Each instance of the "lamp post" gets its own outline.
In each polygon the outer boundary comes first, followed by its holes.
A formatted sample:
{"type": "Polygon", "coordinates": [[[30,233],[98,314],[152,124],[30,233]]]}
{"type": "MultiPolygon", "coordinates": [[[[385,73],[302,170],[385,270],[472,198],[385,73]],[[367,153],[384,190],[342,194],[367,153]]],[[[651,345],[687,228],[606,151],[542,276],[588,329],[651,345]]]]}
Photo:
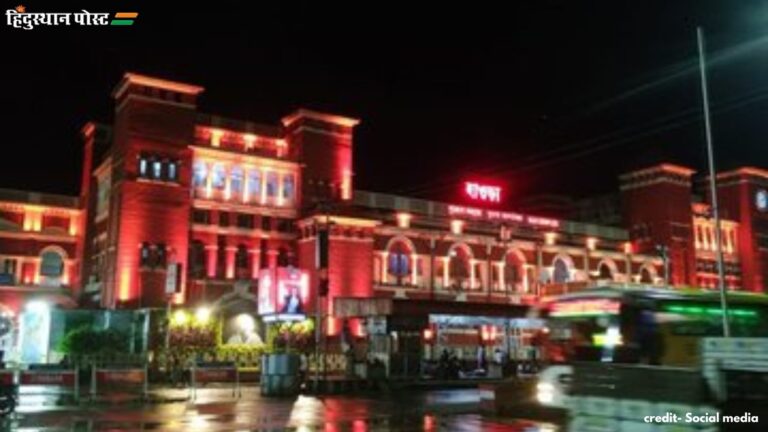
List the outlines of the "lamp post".
{"type": "Polygon", "coordinates": [[[665,245],[656,245],[656,249],[663,261],[664,281],[664,285],[667,286],[669,285],[669,247],[665,245]]]}
{"type": "Polygon", "coordinates": [[[710,190],[712,214],[715,222],[715,236],[718,276],[718,284],[720,295],[722,314],[723,337],[730,337],[730,332],[724,270],[724,260],[722,246],[722,238],[721,223],[720,219],[714,158],[709,107],[705,52],[705,43],[703,29],[699,26],[697,29],[697,36],[702,99],[706,140],[708,161],[710,190]]]}

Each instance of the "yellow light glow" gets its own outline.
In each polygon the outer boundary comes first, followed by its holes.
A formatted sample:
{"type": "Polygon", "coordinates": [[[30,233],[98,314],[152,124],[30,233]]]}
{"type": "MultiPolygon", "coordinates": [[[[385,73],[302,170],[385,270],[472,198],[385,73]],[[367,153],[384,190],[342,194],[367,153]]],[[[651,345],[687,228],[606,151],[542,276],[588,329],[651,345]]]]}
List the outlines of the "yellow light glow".
{"type": "Polygon", "coordinates": [[[462,234],[464,225],[464,221],[460,220],[452,220],[451,223],[451,232],[456,235],[458,235],[462,234]]]}
{"type": "Polygon", "coordinates": [[[397,219],[398,227],[406,229],[410,227],[410,222],[412,218],[412,215],[408,213],[398,213],[396,217],[397,219]]]}
{"type": "Polygon", "coordinates": [[[597,239],[593,237],[589,237],[586,241],[587,248],[590,250],[594,250],[596,249],[596,245],[598,241],[597,239]]]}
{"type": "Polygon", "coordinates": [[[546,233],[545,234],[545,244],[550,246],[555,244],[556,238],[557,238],[557,234],[553,232],[548,232],[546,233]]]}
{"type": "Polygon", "coordinates": [[[198,324],[206,324],[210,321],[211,315],[211,311],[209,307],[202,306],[197,309],[195,315],[195,319],[198,324]]]}
{"type": "Polygon", "coordinates": [[[188,322],[189,318],[188,313],[183,310],[178,310],[176,311],[175,311],[172,317],[172,324],[176,326],[182,326],[184,325],[188,322]]]}

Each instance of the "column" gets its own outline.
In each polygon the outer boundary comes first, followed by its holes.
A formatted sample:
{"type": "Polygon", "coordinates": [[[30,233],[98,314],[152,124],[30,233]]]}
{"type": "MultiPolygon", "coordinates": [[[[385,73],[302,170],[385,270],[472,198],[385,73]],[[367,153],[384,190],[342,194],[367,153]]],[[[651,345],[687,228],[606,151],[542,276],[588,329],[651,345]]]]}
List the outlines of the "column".
{"type": "Polygon", "coordinates": [[[225,183],[224,188],[224,199],[228,201],[229,200],[231,199],[231,165],[227,164],[224,171],[225,175],[225,180],[224,178],[225,183]]]}
{"type": "Polygon", "coordinates": [[[470,269],[470,287],[469,285],[470,290],[475,288],[476,276],[476,264],[477,260],[473,259],[469,259],[470,269]]]}
{"type": "Polygon", "coordinates": [[[279,172],[277,173],[278,177],[278,184],[276,200],[277,206],[283,206],[284,204],[284,193],[283,195],[284,182],[283,184],[284,178],[283,173],[279,172]]]}
{"type": "Polygon", "coordinates": [[[249,180],[250,176],[249,174],[250,170],[247,166],[243,166],[242,169],[243,173],[242,194],[241,199],[243,203],[248,203],[249,185],[249,180]]]}
{"type": "Polygon", "coordinates": [[[411,273],[411,284],[414,286],[418,286],[418,272],[419,256],[416,254],[412,254],[411,257],[411,266],[412,264],[411,273]]]}
{"type": "Polygon", "coordinates": [[[527,264],[523,264],[521,265],[523,272],[523,289],[526,294],[530,291],[528,274],[530,266],[527,264]]]}
{"type": "Polygon", "coordinates": [[[261,182],[259,194],[260,198],[260,204],[265,206],[267,197],[266,196],[266,186],[269,173],[269,171],[265,169],[261,169],[261,182]]]}
{"type": "Polygon", "coordinates": [[[250,249],[249,251],[251,258],[251,275],[252,279],[258,279],[259,275],[260,267],[260,249],[250,249]]]}
{"type": "Polygon", "coordinates": [[[499,290],[505,292],[506,292],[505,281],[505,268],[506,264],[504,261],[500,261],[502,262],[497,263],[498,269],[498,274],[499,290]]]}
{"type": "Polygon", "coordinates": [[[388,252],[386,251],[382,251],[381,253],[380,251],[381,256],[380,283],[382,284],[386,284],[387,282],[388,252]]]}
{"type": "Polygon", "coordinates": [[[279,252],[279,251],[274,249],[270,249],[267,253],[268,253],[268,265],[270,269],[276,269],[277,267],[277,259],[279,252]]]}
{"type": "Polygon", "coordinates": [[[449,286],[449,271],[450,257],[440,257],[443,261],[443,289],[447,289],[449,286]]]}
{"type": "Polygon", "coordinates": [[[235,279],[235,268],[236,266],[235,259],[237,248],[233,246],[226,247],[226,252],[225,275],[227,279],[235,279]]]}
{"type": "Polygon", "coordinates": [[[206,256],[207,272],[207,277],[212,279],[216,278],[217,260],[217,256],[218,246],[214,244],[214,245],[205,245],[206,256]]]}

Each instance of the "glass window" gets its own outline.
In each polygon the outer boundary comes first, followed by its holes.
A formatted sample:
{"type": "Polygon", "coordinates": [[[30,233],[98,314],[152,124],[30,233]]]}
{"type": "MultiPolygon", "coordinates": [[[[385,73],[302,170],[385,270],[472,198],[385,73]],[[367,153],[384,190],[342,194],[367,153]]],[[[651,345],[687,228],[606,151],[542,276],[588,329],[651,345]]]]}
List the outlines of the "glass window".
{"type": "Polygon", "coordinates": [[[193,222],[199,224],[209,224],[210,222],[210,211],[206,210],[195,209],[194,211],[193,209],[193,222]]]}
{"type": "Polygon", "coordinates": [[[278,174],[274,172],[270,172],[267,174],[266,193],[268,197],[274,197],[277,195],[278,183],[278,174]]]}
{"type": "Polygon", "coordinates": [[[142,243],[140,250],[140,265],[142,266],[146,266],[150,265],[151,257],[151,251],[150,246],[149,244],[145,242],[146,243],[142,243]]]}
{"type": "Polygon", "coordinates": [[[167,261],[166,245],[162,243],[156,245],[156,256],[155,265],[162,268],[165,268],[167,261]]]}
{"type": "Polygon", "coordinates": [[[146,177],[148,173],[148,161],[146,157],[147,156],[141,156],[139,160],[139,165],[138,169],[139,171],[139,176],[146,177]]]}
{"type": "Polygon", "coordinates": [[[158,160],[153,160],[152,163],[152,178],[155,179],[160,179],[162,176],[162,162],[158,160]]]}
{"type": "Polygon", "coordinates": [[[212,166],[211,175],[212,176],[211,181],[212,187],[218,189],[223,189],[225,185],[225,178],[226,174],[224,165],[220,163],[217,163],[212,166]]]}
{"type": "Polygon", "coordinates": [[[230,225],[229,220],[229,213],[225,212],[220,212],[219,215],[219,226],[226,227],[230,225]]]}
{"type": "Polygon", "coordinates": [[[169,162],[168,161],[167,170],[167,179],[170,181],[176,181],[178,173],[177,172],[177,162],[173,161],[169,162]]]}
{"type": "Polygon", "coordinates": [[[62,275],[63,273],[64,264],[62,256],[57,252],[53,251],[49,251],[42,254],[41,258],[40,273],[42,276],[53,277],[57,277],[62,275]]]}
{"type": "Polygon", "coordinates": [[[196,161],[193,166],[193,185],[196,187],[202,187],[206,185],[207,177],[208,173],[207,172],[207,164],[203,161],[196,161]]]}
{"type": "Polygon", "coordinates": [[[283,178],[283,196],[286,200],[290,200],[294,198],[294,187],[295,189],[294,174],[286,174],[283,178]]]}
{"type": "Polygon", "coordinates": [[[248,173],[248,186],[249,196],[257,199],[260,197],[261,189],[261,175],[260,171],[256,170],[250,170],[248,173]]]}
{"type": "Polygon", "coordinates": [[[250,214],[239,214],[238,213],[236,222],[238,227],[252,229],[254,226],[254,216],[250,214]]]}
{"type": "Polygon", "coordinates": [[[242,168],[238,167],[234,167],[231,172],[231,192],[238,194],[242,192],[243,185],[244,175],[242,168]]]}

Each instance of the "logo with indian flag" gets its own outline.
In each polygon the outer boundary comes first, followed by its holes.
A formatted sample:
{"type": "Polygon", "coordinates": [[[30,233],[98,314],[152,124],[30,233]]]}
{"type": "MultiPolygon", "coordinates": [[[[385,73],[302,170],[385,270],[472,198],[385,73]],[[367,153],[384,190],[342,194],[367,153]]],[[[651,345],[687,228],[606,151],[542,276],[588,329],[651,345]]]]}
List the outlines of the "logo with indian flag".
{"type": "Polygon", "coordinates": [[[91,12],[84,10],[77,12],[29,12],[24,5],[19,5],[14,8],[6,10],[6,17],[7,25],[16,28],[31,30],[37,27],[44,26],[70,26],[74,25],[83,26],[129,26],[133,25],[139,14],[138,12],[117,12],[113,13],[105,12],[91,12]]]}

